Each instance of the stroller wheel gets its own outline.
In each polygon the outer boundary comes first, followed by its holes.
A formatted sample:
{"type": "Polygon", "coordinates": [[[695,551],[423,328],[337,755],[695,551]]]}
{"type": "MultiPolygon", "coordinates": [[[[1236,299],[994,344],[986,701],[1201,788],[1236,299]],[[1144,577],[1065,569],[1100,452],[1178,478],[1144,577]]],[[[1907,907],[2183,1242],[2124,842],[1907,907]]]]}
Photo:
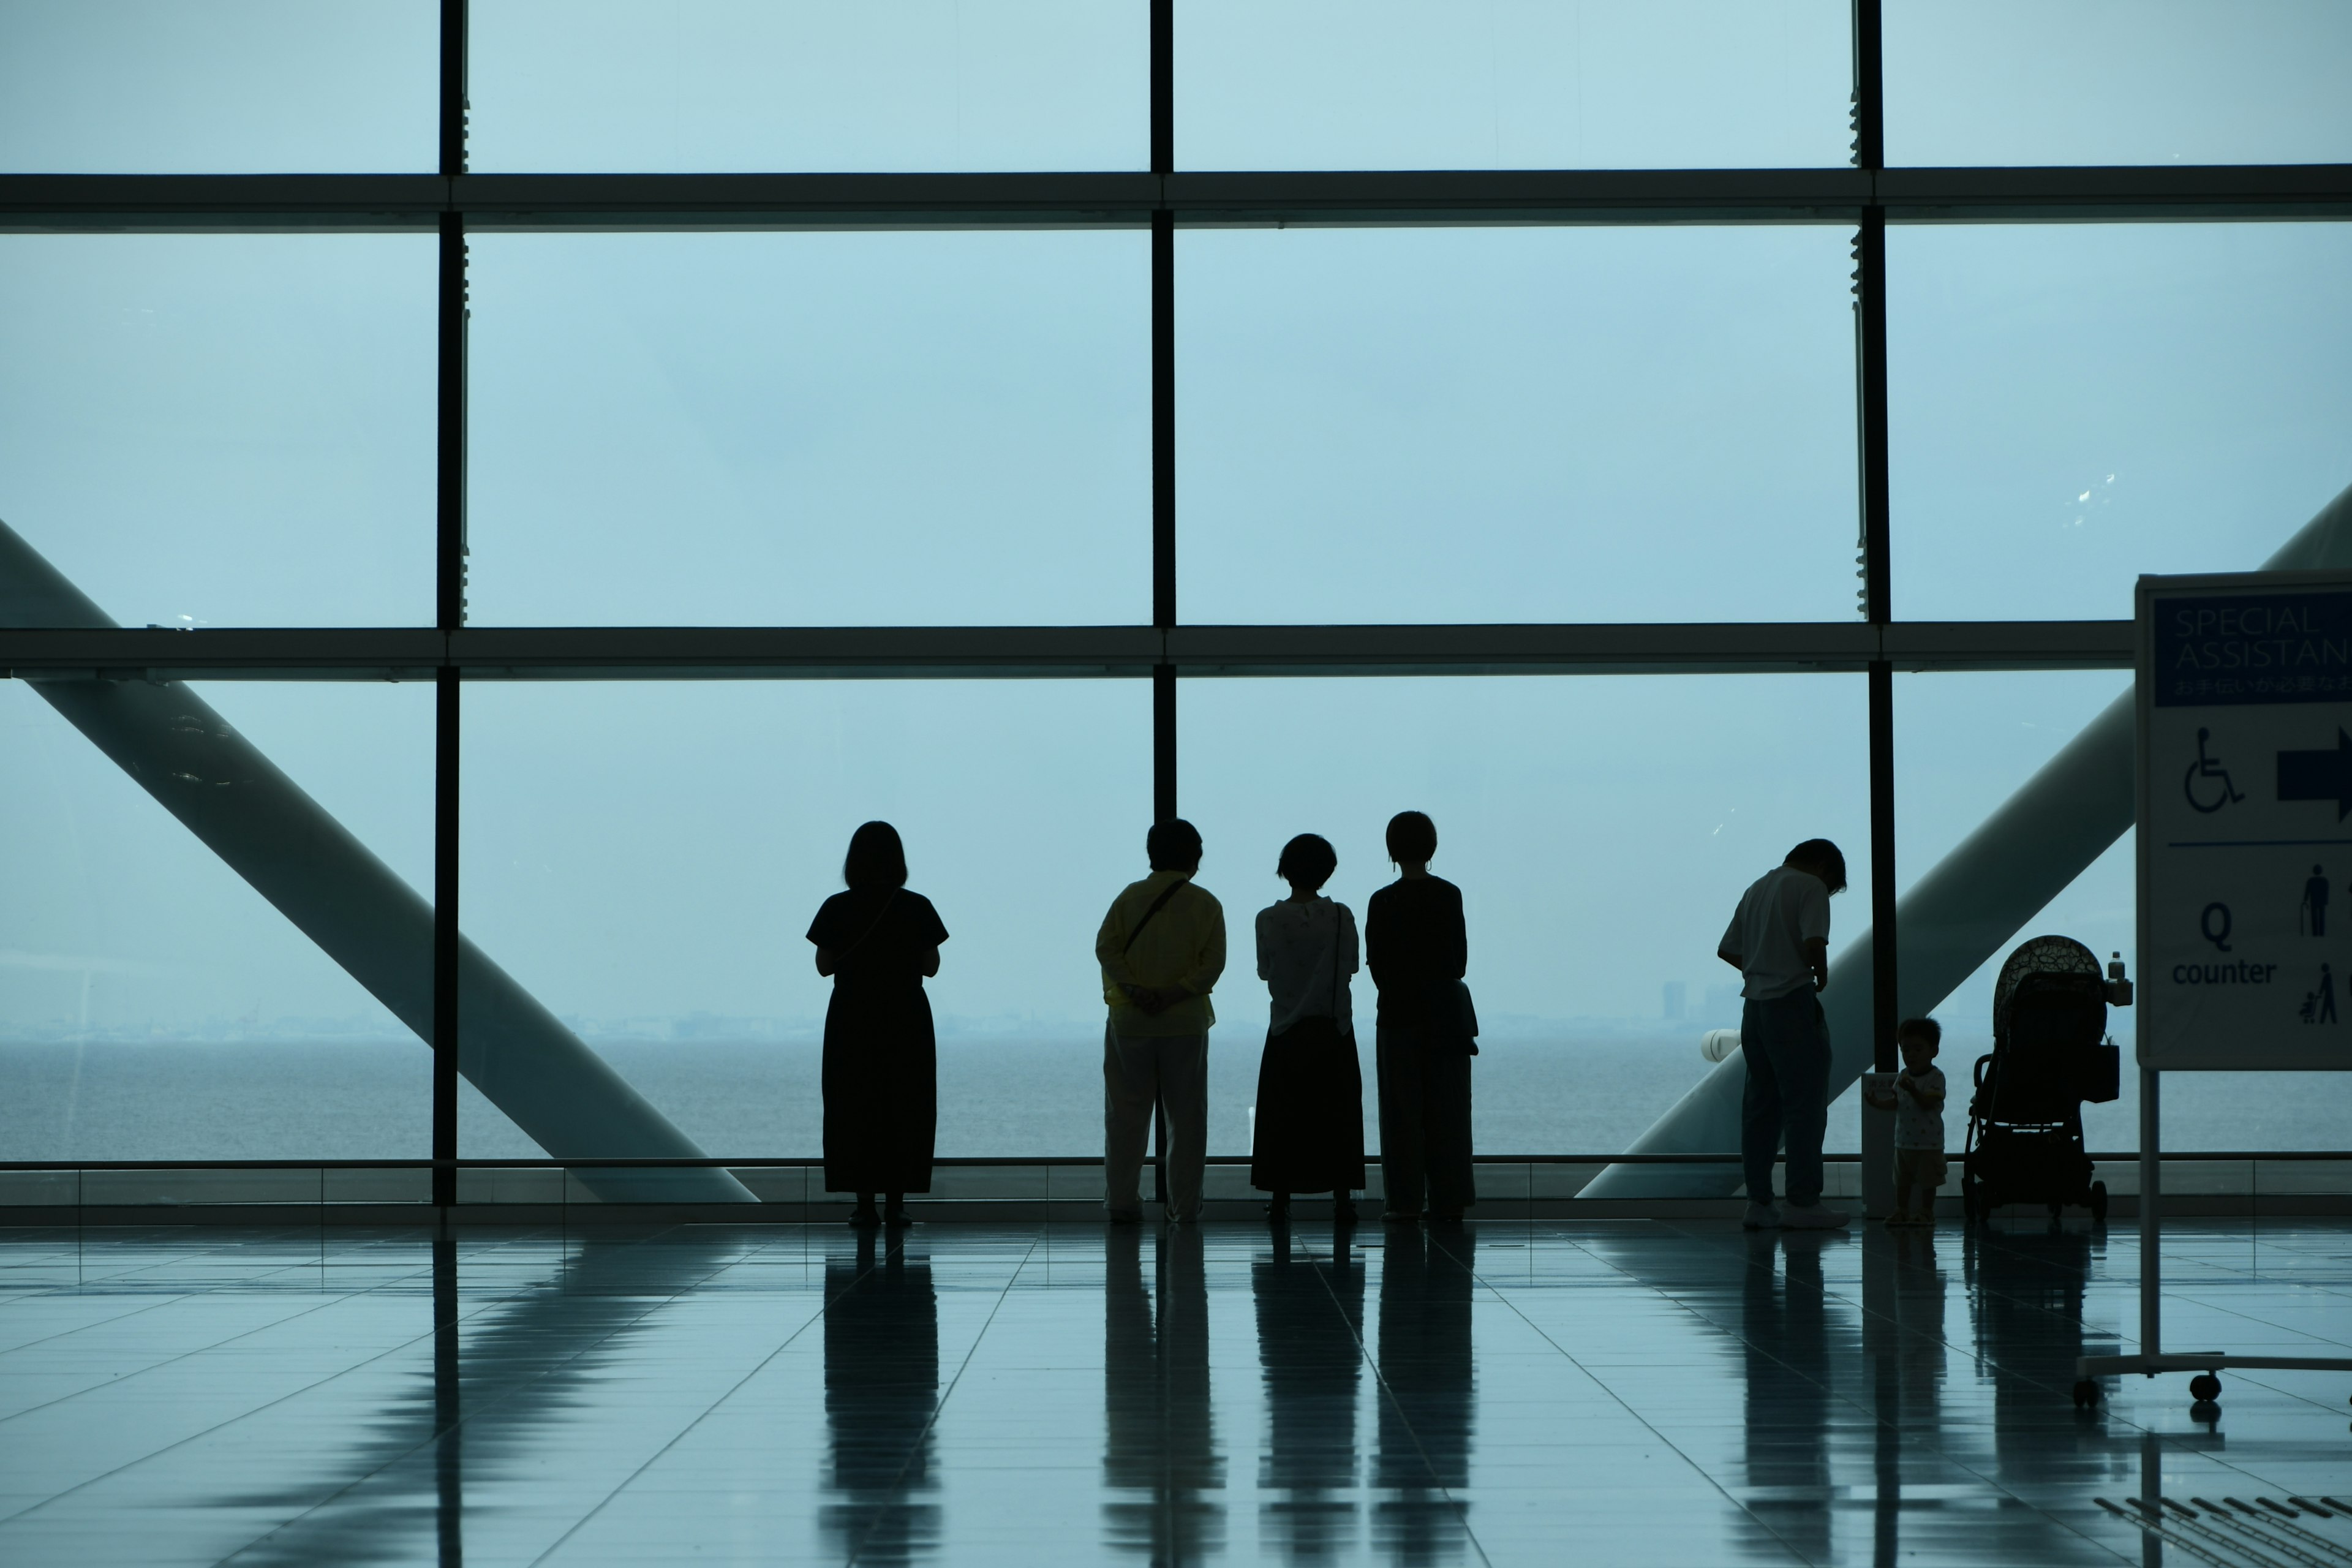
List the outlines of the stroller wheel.
{"type": "Polygon", "coordinates": [[[2095,1222],[2105,1223],[2108,1215],[2108,1190],[2105,1182],[2094,1182],[2090,1189],[2089,1203],[2090,1212],[2095,1222]]]}
{"type": "Polygon", "coordinates": [[[2192,1377],[2189,1384],[2189,1391],[2195,1403],[2209,1404],[2217,1401],[2221,1390],[2221,1380],[2210,1372],[2192,1377]]]}

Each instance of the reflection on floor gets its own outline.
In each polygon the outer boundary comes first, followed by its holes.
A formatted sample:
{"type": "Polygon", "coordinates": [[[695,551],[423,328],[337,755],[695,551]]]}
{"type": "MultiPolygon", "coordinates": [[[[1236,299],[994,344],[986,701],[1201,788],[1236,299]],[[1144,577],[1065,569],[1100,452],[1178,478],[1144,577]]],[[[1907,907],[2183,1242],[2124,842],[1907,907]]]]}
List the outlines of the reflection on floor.
{"type": "MultiPolygon", "coordinates": [[[[0,1561],[9,1564],[708,1563],[2084,1563],[2352,1564],[2352,1378],[2319,1373],[2229,1373],[2221,1413],[2192,1414],[2182,1377],[2126,1381],[2096,1413],[2071,1405],[2074,1357],[2128,1341],[2135,1323],[2136,1238],[2073,1222],[1934,1235],[1789,1236],[1653,1222],[1474,1226],[1452,1231],[1292,1229],[923,1226],[881,1240],[836,1228],[688,1226],[647,1234],[461,1231],[454,1241],[392,1231],[30,1230],[0,1233],[0,1561]]],[[[2169,1342],[2341,1355],[2352,1337],[2352,1224],[2182,1222],[2166,1238],[2169,1342]]]]}

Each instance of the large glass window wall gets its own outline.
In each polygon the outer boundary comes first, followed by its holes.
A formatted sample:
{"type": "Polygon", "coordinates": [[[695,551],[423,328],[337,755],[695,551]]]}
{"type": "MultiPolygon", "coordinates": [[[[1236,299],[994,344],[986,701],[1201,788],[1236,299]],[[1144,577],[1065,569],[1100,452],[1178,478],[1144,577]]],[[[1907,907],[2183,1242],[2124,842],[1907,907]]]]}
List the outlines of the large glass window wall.
{"type": "MultiPolygon", "coordinates": [[[[1846,846],[1838,943],[1872,924],[1872,821],[1893,823],[1897,890],[1909,889],[2128,684],[2127,594],[2138,573],[2255,567],[2352,481],[2344,207],[2312,165],[2352,155],[2328,7],[1828,5],[1383,6],[1135,5],[563,6],[475,0],[468,60],[403,7],[217,6],[201,39],[158,6],[117,29],[33,6],[1,21],[0,336],[0,519],[132,638],[57,630],[54,593],[0,579],[0,1159],[535,1156],[541,1147],[471,1087],[438,1145],[429,1033],[155,794],[139,756],[77,731],[54,691],[198,692],[417,905],[458,889],[463,934],[698,1148],[728,1157],[817,1154],[824,987],[801,937],[858,821],[893,820],[952,935],[937,982],[941,1156],[1077,1156],[1099,1147],[1099,1012],[1090,940],[1156,813],[1198,822],[1232,940],[1212,1067],[1212,1152],[1245,1152],[1264,1009],[1249,935],[1284,838],[1311,828],[1339,845],[1339,896],[1359,908],[1387,875],[1380,826],[1408,805],[1438,817],[1441,870],[1471,895],[1480,1147],[1496,1154],[1612,1152],[1706,1075],[1699,1037],[1738,1021],[1737,979],[1711,953],[1738,891],[1804,836],[1846,846]],[[2110,68],[2048,91],[2095,23],[2110,68]],[[1872,728],[1869,679],[1892,679],[1893,724],[1872,728]],[[1853,62],[1883,20],[1884,82],[1853,62]]],[[[2178,1148],[2340,1142],[2336,1080],[2223,1078],[2166,1121],[2178,1148]]],[[[2026,926],[2130,953],[2129,836],[2095,854],[2026,926]]],[[[1987,1043],[1990,963],[1939,1003],[1956,1079],[1987,1043]]],[[[2130,1099],[2091,1113],[2094,1144],[2132,1143],[2130,1099]]],[[[281,865],[315,858],[293,815],[262,833],[281,865]]]]}
{"type": "MultiPolygon", "coordinates": [[[[352,884],[352,849],[413,895],[431,887],[433,731],[429,686],[307,681],[174,683],[79,679],[0,682],[0,856],[14,890],[0,910],[0,1158],[18,1160],[419,1158],[429,1154],[430,1054],[411,1026],[337,957],[335,906],[383,889],[352,884]],[[257,841],[291,846],[299,864],[273,860],[260,881],[247,879],[257,841]],[[99,749],[101,741],[140,769],[138,779],[99,749]],[[351,835],[352,846],[327,843],[329,820],[351,835]]],[[[415,923],[388,977],[417,998],[430,996],[430,955],[415,923]]]]}
{"type": "Polygon", "coordinates": [[[120,625],[184,626],[429,625],[434,616],[435,242],[420,235],[96,235],[0,233],[0,515],[120,625]]]}

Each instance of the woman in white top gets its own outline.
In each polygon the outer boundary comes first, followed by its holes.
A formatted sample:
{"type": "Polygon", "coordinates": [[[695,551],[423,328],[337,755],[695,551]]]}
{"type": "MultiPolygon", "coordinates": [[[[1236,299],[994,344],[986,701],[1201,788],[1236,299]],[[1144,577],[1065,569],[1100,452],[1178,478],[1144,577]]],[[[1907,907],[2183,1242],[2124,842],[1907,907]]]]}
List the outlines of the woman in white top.
{"type": "Polygon", "coordinates": [[[1319,893],[1338,864],[1331,844],[1318,835],[1305,833],[1284,847],[1276,869],[1292,886],[1291,897],[1263,910],[1256,917],[1257,969],[1271,992],[1270,1026],[1263,1056],[1254,1124],[1252,1185],[1272,1194],[1269,1217],[1286,1219],[1292,1192],[1333,1192],[1337,1218],[1354,1218],[1349,1194],[1365,1184],[1362,1088],[1352,1024],[1349,981],[1359,966],[1359,935],[1351,911],[1319,893]]]}

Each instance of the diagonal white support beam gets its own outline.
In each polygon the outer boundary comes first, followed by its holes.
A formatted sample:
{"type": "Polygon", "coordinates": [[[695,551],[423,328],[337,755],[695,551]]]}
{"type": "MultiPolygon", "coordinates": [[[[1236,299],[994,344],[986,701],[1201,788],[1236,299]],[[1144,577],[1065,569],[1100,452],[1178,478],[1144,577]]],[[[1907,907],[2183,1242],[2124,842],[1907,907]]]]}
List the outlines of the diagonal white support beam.
{"type": "MultiPolygon", "coordinates": [[[[1937,1005],[2123,835],[2134,819],[2134,709],[2126,690],[1904,895],[1897,904],[1899,1015],[1922,1016],[1937,1005]]],[[[1734,1053],[1634,1142],[1628,1153],[1708,1153],[1738,1150],[1745,1058],[1734,1053]]],[[[1871,1065],[1872,934],[1867,929],[1834,959],[1823,1000],[1832,1038],[1831,1099],[1843,1093],[1871,1065]]],[[[1723,1164],[1615,1165],[1605,1168],[1580,1194],[1596,1199],[1729,1196],[1743,1180],[1736,1161],[1723,1164]]],[[[2352,565],[2352,488],[2346,489],[2262,566],[2278,571],[2352,565]]]]}
{"type": "MultiPolygon", "coordinates": [[[[432,1033],[432,911],[431,905],[184,683],[77,679],[33,679],[32,688],[412,1030],[429,1042],[432,1033]]],[[[553,1158],[702,1158],[702,1152],[478,947],[465,942],[458,963],[460,1072],[553,1158]]],[[[112,627],[113,622],[6,524],[0,522],[0,626],[112,627]]],[[[605,1200],[718,1203],[757,1201],[729,1172],[717,1169],[582,1171],[581,1179],[605,1200]]]]}

